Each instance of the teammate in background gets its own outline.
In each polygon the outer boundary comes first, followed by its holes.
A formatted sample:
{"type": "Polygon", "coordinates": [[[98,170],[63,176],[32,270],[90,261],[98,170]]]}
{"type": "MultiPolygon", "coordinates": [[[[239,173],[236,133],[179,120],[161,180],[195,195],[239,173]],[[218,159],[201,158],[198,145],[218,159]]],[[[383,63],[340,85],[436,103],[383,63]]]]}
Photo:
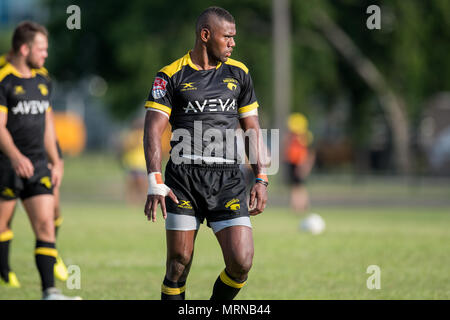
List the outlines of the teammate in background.
{"type": "MultiPolygon", "coordinates": [[[[53,190],[55,206],[54,214],[55,234],[55,239],[58,232],[59,227],[62,225],[63,219],[60,212],[60,192],[59,194],[60,185],[58,186],[53,186],[53,190]]],[[[54,274],[56,278],[62,281],[66,281],[68,278],[68,271],[66,266],[59,253],[56,258],[56,262],[54,266],[54,274]]],[[[15,279],[11,282],[2,282],[0,279],[0,284],[6,285],[10,287],[20,287],[20,283],[17,277],[13,271],[12,276],[10,280],[15,279]]],[[[56,141],[56,145],[58,152],[59,157],[61,161],[62,166],[61,182],[63,177],[64,164],[63,157],[61,149],[57,140],[56,141]]],[[[0,69],[4,67],[8,62],[9,53],[4,55],[0,56],[0,69]]],[[[12,222],[14,213],[8,223],[8,228],[11,229],[12,222]]],[[[47,74],[47,72],[44,66],[40,69],[47,74]]],[[[49,168],[51,171],[51,163],[49,163],[49,168]]]]}
{"type": "Polygon", "coordinates": [[[252,130],[259,136],[258,104],[249,72],[245,64],[229,58],[235,45],[236,28],[234,19],[228,11],[217,7],[209,7],[198,17],[196,25],[196,40],[193,50],[158,72],[146,105],[144,144],[149,180],[148,198],[144,210],[148,220],[156,221],[157,208],[160,203],[165,222],[167,246],[166,272],[161,289],[161,298],[165,300],[181,300],[185,298],[186,282],[193,259],[194,244],[198,229],[205,218],[212,229],[221,247],[226,267],[216,279],[212,291],[211,300],[232,300],[245,284],[252,264],[254,249],[251,223],[249,216],[262,213],[266,205],[268,180],[262,165],[263,150],[258,142],[249,146],[257,157],[252,166],[256,179],[250,194],[249,208],[247,207],[246,186],[236,155],[228,156],[230,148],[236,149],[236,140],[230,145],[219,138],[213,142],[223,146],[214,152],[207,153],[205,140],[196,138],[199,134],[203,137],[213,129],[225,138],[227,129],[235,130],[240,122],[242,130],[252,130]],[[165,170],[165,184],[161,174],[161,136],[169,121],[174,132],[182,133],[181,139],[172,141],[171,155],[165,170]]]}
{"type": "Polygon", "coordinates": [[[285,154],[284,159],[286,167],[287,180],[291,188],[290,199],[291,207],[297,212],[303,213],[308,209],[310,204],[309,199],[309,195],[304,183],[311,171],[315,160],[315,153],[310,147],[313,139],[313,135],[308,129],[308,121],[305,116],[299,113],[294,113],[289,117],[288,124],[289,131],[283,145],[285,146],[285,154]]]}
{"type": "Polygon", "coordinates": [[[55,245],[53,186],[59,186],[62,176],[62,164],[58,156],[55,134],[50,103],[51,83],[47,73],[43,66],[47,57],[48,40],[46,28],[33,22],[22,22],[15,29],[12,41],[12,49],[8,57],[8,61],[0,71],[0,275],[3,282],[13,286],[17,279],[9,266],[9,246],[13,236],[12,230],[8,227],[18,198],[20,198],[29,217],[36,239],[34,255],[36,264],[41,280],[43,299],[54,300],[74,299],[63,295],[54,285],[54,265],[58,255],[55,245]],[[48,166],[48,159],[52,165],[51,172],[48,166]]]}
{"type": "Polygon", "coordinates": [[[144,123],[142,119],[138,119],[133,122],[132,127],[123,137],[121,142],[121,162],[126,172],[126,198],[128,203],[135,205],[139,204],[140,206],[145,200],[148,187],[146,168],[146,164],[143,145],[142,144],[144,132],[144,123]]]}

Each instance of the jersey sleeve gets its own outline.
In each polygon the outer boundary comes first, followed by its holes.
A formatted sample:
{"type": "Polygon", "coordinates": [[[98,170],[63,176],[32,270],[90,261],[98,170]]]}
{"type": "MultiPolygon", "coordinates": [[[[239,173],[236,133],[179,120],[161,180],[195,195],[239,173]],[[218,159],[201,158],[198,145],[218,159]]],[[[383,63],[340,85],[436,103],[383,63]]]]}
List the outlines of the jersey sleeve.
{"type": "Polygon", "coordinates": [[[245,72],[243,78],[241,91],[238,100],[238,106],[239,106],[238,110],[239,118],[243,118],[249,116],[258,115],[257,109],[259,106],[254,89],[253,84],[252,78],[248,72],[245,72]]]}
{"type": "Polygon", "coordinates": [[[169,118],[171,114],[172,108],[173,89],[171,80],[166,74],[162,72],[158,72],[155,78],[147,100],[145,106],[146,110],[152,110],[157,111],[163,114],[169,118]]]}

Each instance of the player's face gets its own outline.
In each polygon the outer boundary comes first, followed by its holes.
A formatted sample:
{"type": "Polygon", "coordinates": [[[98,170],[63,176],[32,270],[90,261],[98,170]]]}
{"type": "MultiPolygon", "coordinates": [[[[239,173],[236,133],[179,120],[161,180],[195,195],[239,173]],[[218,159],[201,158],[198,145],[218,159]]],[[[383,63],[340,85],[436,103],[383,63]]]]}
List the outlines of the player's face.
{"type": "Polygon", "coordinates": [[[236,34],[235,24],[229,22],[225,20],[216,20],[212,27],[211,33],[211,37],[207,43],[207,47],[210,55],[216,60],[222,62],[226,62],[231,55],[235,44],[234,38],[236,34]]]}
{"type": "Polygon", "coordinates": [[[36,33],[34,40],[29,47],[29,53],[26,58],[27,65],[31,68],[38,69],[43,67],[46,59],[48,55],[48,39],[44,34],[40,33],[36,33]]]}

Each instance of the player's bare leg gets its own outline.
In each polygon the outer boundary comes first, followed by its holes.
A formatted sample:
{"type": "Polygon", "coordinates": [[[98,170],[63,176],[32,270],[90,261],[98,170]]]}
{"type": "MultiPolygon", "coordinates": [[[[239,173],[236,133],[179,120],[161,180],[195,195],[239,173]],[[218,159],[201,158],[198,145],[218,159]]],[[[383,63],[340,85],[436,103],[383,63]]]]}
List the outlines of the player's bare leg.
{"type": "Polygon", "coordinates": [[[15,206],[17,201],[15,200],[8,200],[0,199],[0,283],[7,286],[12,287],[20,287],[20,284],[14,272],[12,272],[9,266],[9,247],[11,242],[13,238],[13,233],[9,225],[13,215],[15,206]]]}
{"type": "Polygon", "coordinates": [[[55,245],[54,212],[54,199],[53,195],[44,194],[31,197],[23,201],[24,206],[30,220],[34,232],[36,236],[35,260],[41,279],[43,294],[43,299],[48,300],[80,300],[80,297],[68,297],[62,294],[54,285],[54,265],[58,254],[55,245]]]}
{"type": "Polygon", "coordinates": [[[49,195],[45,194],[31,197],[23,201],[24,207],[29,217],[32,227],[37,239],[47,242],[53,242],[53,244],[55,240],[54,223],[54,200],[53,195],[49,195]]]}
{"type": "Polygon", "coordinates": [[[221,247],[226,267],[219,277],[216,280],[211,298],[213,300],[229,300],[233,299],[245,284],[252,265],[254,250],[252,231],[251,227],[243,226],[230,226],[215,233],[221,247]]]}
{"type": "Polygon", "coordinates": [[[301,185],[297,185],[299,186],[293,186],[291,192],[291,205],[295,212],[300,213],[304,213],[308,210],[309,206],[309,195],[307,190],[305,186],[301,185]]]}
{"type": "MultiPolygon", "coordinates": [[[[63,218],[60,212],[60,188],[56,186],[53,190],[54,200],[54,221],[55,243],[58,233],[58,231],[63,221],[63,218]]],[[[54,266],[54,273],[55,277],[61,281],[66,281],[68,278],[68,270],[64,262],[61,257],[58,251],[58,255],[56,258],[56,262],[54,266]]]]}
{"type": "Polygon", "coordinates": [[[185,296],[185,284],[189,273],[193,258],[194,246],[197,230],[180,231],[176,230],[166,230],[167,252],[166,269],[166,273],[162,288],[161,299],[166,300],[184,300],[185,296]]]}
{"type": "Polygon", "coordinates": [[[24,207],[28,215],[34,232],[36,237],[35,261],[41,277],[42,289],[44,292],[46,289],[54,287],[54,265],[56,261],[57,251],[55,247],[54,220],[54,202],[53,195],[44,194],[31,197],[23,201],[24,207]]]}

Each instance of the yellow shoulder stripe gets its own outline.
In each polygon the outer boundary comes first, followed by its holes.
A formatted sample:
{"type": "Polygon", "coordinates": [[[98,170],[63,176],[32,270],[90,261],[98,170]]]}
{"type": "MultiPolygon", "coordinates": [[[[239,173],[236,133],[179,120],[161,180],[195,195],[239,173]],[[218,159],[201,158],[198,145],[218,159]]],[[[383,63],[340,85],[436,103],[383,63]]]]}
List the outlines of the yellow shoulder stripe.
{"type": "Polygon", "coordinates": [[[1,57],[0,55],[0,68],[4,66],[4,64],[5,66],[7,62],[6,58],[6,55],[2,55],[1,57]]]}
{"type": "Polygon", "coordinates": [[[199,70],[198,69],[192,61],[189,52],[181,58],[175,61],[169,65],[164,67],[159,71],[165,73],[169,78],[179,71],[185,66],[188,65],[195,70],[199,70]]]}
{"type": "Polygon", "coordinates": [[[259,107],[259,105],[257,101],[253,102],[252,104],[239,108],[238,111],[239,114],[245,113],[253,110],[259,107]]]}
{"type": "Polygon", "coordinates": [[[7,76],[10,74],[12,74],[20,78],[22,78],[22,75],[9,63],[7,63],[4,67],[0,69],[0,81],[1,81],[7,76]]]}
{"type": "Polygon", "coordinates": [[[35,69],[35,72],[38,74],[40,74],[47,77],[49,76],[48,74],[48,70],[44,67],[43,67],[39,69],[35,69]]]}
{"type": "Polygon", "coordinates": [[[248,74],[248,68],[243,63],[233,59],[229,58],[228,58],[226,62],[224,63],[230,65],[235,66],[241,69],[247,74],[248,74]]]}
{"type": "Polygon", "coordinates": [[[156,103],[158,102],[151,101],[147,101],[145,105],[145,108],[152,108],[163,111],[169,115],[171,114],[171,109],[168,107],[162,104],[156,103]]]}
{"type": "Polygon", "coordinates": [[[0,112],[7,113],[8,113],[8,108],[6,106],[0,105],[0,112]]]}

